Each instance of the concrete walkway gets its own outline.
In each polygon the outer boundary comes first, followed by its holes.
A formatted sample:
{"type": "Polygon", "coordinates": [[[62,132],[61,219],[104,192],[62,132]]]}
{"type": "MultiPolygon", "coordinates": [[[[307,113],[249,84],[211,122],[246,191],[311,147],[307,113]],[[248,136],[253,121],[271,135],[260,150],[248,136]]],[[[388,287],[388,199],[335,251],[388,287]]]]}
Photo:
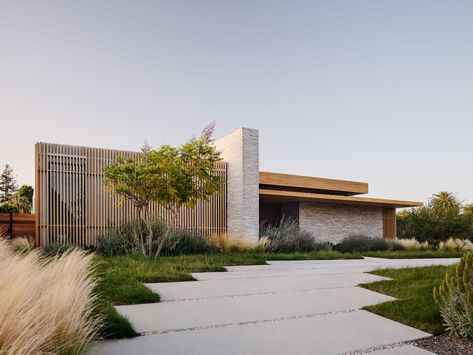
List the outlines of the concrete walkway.
{"type": "Polygon", "coordinates": [[[200,354],[205,355],[240,354],[361,354],[366,353],[383,355],[423,355],[432,353],[402,343],[429,336],[429,334],[360,309],[367,306],[394,299],[356,286],[361,283],[377,281],[384,278],[365,273],[380,268],[396,268],[410,266],[451,265],[459,259],[390,259],[367,258],[362,260],[304,261],[271,261],[268,265],[227,267],[228,272],[192,274],[200,281],[146,284],[152,290],[159,293],[162,299],[161,303],[122,306],[116,307],[119,312],[127,317],[137,331],[144,335],[136,338],[96,343],[90,350],[90,354],[200,354]]]}

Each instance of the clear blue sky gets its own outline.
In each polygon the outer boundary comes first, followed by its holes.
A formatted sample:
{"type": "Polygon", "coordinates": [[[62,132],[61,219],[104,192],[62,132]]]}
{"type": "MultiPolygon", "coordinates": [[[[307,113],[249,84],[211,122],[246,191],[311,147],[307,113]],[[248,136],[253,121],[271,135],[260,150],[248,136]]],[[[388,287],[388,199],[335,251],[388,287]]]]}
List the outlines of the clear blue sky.
{"type": "Polygon", "coordinates": [[[33,154],[35,141],[42,141],[133,150],[138,149],[146,137],[151,145],[182,142],[215,119],[217,137],[243,126],[260,129],[260,166],[262,170],[366,181],[370,183],[370,196],[425,200],[430,194],[442,190],[452,191],[473,203],[473,1],[418,1],[412,0],[328,1],[202,1],[118,1],[47,1],[0,0],[0,164],[11,163],[21,183],[34,183],[33,154]]]}

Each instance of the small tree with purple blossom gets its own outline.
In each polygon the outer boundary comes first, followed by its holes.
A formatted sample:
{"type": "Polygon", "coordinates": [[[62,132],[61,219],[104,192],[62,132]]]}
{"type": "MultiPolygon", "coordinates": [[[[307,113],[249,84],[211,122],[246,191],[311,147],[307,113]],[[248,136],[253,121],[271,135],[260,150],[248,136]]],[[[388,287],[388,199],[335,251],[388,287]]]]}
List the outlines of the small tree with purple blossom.
{"type": "Polygon", "coordinates": [[[211,123],[202,132],[199,138],[194,137],[179,147],[173,147],[169,145],[162,145],[156,150],[144,146],[142,157],[137,161],[130,158],[121,158],[105,168],[104,175],[107,183],[116,192],[125,198],[131,200],[137,209],[141,220],[148,230],[146,244],[143,239],[143,235],[140,230],[142,249],[143,253],[151,257],[154,252],[155,259],[159,256],[165,244],[177,226],[180,216],[181,207],[194,208],[198,200],[207,200],[220,189],[220,179],[215,170],[215,163],[221,160],[221,156],[213,144],[212,136],[215,123],[211,123]],[[153,242],[152,217],[149,212],[151,201],[164,207],[172,217],[167,221],[168,227],[160,239],[156,251],[152,250],[153,242]]]}

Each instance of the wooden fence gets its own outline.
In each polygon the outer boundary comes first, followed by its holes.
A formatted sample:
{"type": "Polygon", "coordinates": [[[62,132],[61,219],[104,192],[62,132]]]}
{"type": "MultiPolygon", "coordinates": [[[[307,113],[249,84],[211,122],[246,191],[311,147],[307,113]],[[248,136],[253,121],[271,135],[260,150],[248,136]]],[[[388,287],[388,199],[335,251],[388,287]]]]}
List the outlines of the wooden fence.
{"type": "Polygon", "coordinates": [[[0,228],[6,237],[27,237],[30,239],[35,240],[35,214],[11,213],[0,213],[0,228]]]}
{"type": "MultiPolygon", "coordinates": [[[[44,143],[37,143],[35,149],[36,176],[35,189],[35,204],[37,236],[40,245],[55,244],[70,244],[83,246],[94,245],[97,237],[111,227],[116,227],[131,219],[136,219],[136,211],[129,201],[122,200],[104,184],[102,171],[104,167],[122,156],[134,158],[138,158],[142,153],[44,143]]],[[[209,201],[199,201],[196,207],[191,209],[183,207],[180,212],[180,220],[176,223],[179,227],[208,236],[225,233],[226,229],[226,162],[217,162],[216,173],[221,179],[220,191],[212,196],[209,201]]],[[[151,206],[151,215],[168,221],[170,216],[162,207],[155,204],[151,206]]]]}

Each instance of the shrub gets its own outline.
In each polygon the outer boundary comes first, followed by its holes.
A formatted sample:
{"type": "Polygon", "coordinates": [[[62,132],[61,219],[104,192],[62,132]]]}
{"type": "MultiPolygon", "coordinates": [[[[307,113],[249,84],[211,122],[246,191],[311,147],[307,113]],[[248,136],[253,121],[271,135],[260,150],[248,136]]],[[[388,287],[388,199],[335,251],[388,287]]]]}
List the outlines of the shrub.
{"type": "Polygon", "coordinates": [[[339,243],[334,246],[334,249],[341,252],[360,252],[375,251],[398,250],[402,250],[402,246],[395,241],[379,238],[373,238],[362,235],[354,235],[348,237],[344,239],[339,243]]]}
{"type": "Polygon", "coordinates": [[[439,245],[438,249],[440,250],[449,251],[473,251],[473,244],[471,241],[452,238],[449,238],[448,240],[444,242],[440,242],[439,245]]]}
{"type": "MultiPolygon", "coordinates": [[[[138,222],[128,222],[121,226],[121,228],[111,228],[103,235],[98,237],[97,241],[96,250],[101,254],[110,256],[113,255],[124,255],[142,252],[141,247],[139,226],[138,222]]],[[[199,234],[193,233],[183,229],[173,228],[169,236],[165,242],[161,254],[169,256],[178,255],[216,252],[217,248],[209,242],[207,238],[199,234]]],[[[157,250],[159,242],[166,233],[168,227],[162,221],[155,221],[151,224],[153,239],[152,246],[153,252],[157,250]]],[[[143,230],[145,241],[147,238],[147,229],[143,230]]]]}
{"type": "Polygon", "coordinates": [[[327,251],[332,249],[332,245],[330,243],[323,241],[319,241],[309,232],[299,228],[299,224],[296,220],[289,218],[282,218],[280,222],[276,225],[272,225],[262,226],[260,233],[260,238],[266,238],[268,251],[273,252],[299,252],[322,251],[327,251]]]}
{"type": "Polygon", "coordinates": [[[140,251],[140,240],[139,227],[136,222],[127,222],[120,227],[122,228],[111,228],[107,230],[105,234],[100,236],[97,238],[96,249],[98,253],[109,256],[131,254],[140,251]]]}
{"type": "Polygon", "coordinates": [[[403,250],[430,250],[431,248],[428,242],[426,241],[422,243],[413,238],[411,239],[397,239],[396,242],[400,245],[403,250]]]}
{"type": "Polygon", "coordinates": [[[447,272],[444,279],[439,287],[435,288],[433,293],[435,302],[439,306],[440,312],[447,330],[454,335],[464,337],[473,337],[473,256],[471,252],[467,252],[461,259],[459,264],[457,264],[453,272],[447,272]]]}
{"type": "MultiPolygon", "coordinates": [[[[174,229],[171,233],[169,238],[165,241],[163,249],[160,255],[165,255],[169,256],[193,254],[218,252],[218,248],[210,242],[210,240],[203,236],[199,234],[190,232],[186,230],[182,229],[174,229]]],[[[157,236],[161,237],[165,234],[160,235],[156,234],[157,236]]]]}
{"type": "Polygon", "coordinates": [[[18,207],[13,204],[13,203],[7,201],[0,204],[0,213],[18,213],[19,211],[18,207]]]}
{"type": "Polygon", "coordinates": [[[96,337],[101,326],[101,320],[96,315],[96,305],[97,297],[93,292],[96,282],[92,275],[94,255],[77,250],[70,251],[60,256],[45,259],[37,249],[25,254],[16,254],[8,242],[0,240],[0,317],[0,354],[36,354],[45,353],[78,354],[82,352],[87,344],[96,337]]]}

